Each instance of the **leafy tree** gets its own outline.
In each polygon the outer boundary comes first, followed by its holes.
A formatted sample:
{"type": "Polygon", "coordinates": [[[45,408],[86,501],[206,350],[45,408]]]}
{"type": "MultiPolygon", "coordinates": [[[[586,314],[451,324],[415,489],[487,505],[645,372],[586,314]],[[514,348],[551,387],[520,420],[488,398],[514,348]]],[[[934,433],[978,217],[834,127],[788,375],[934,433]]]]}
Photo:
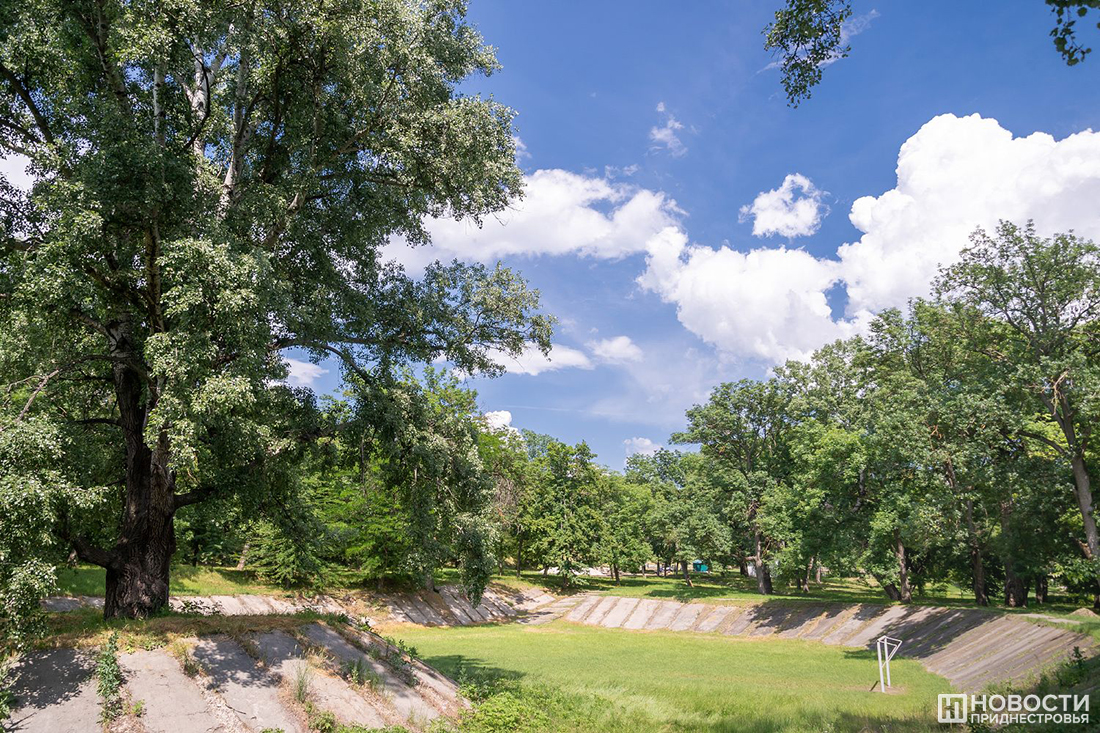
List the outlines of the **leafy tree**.
{"type": "Polygon", "coordinates": [[[536,459],[534,487],[530,501],[530,519],[533,535],[532,552],[547,567],[555,567],[564,584],[568,587],[580,572],[596,561],[602,523],[600,490],[602,477],[593,462],[594,455],[584,442],[570,446],[555,440],[545,445],[545,452],[536,459]]]}
{"type": "Polygon", "coordinates": [[[688,429],[671,437],[675,443],[700,443],[702,457],[718,471],[724,470],[738,474],[740,479],[731,484],[731,516],[744,523],[750,538],[759,592],[766,595],[772,592],[768,554],[773,549],[771,539],[766,535],[759,517],[764,495],[774,483],[785,481],[790,471],[788,404],[790,397],[783,383],[774,379],[765,382],[743,381],[719,385],[713,392],[707,404],[688,409],[688,429]]]}
{"type": "Polygon", "coordinates": [[[646,564],[653,553],[647,541],[647,520],[652,510],[652,497],[646,487],[634,484],[615,474],[605,474],[602,478],[603,485],[601,495],[603,504],[601,511],[603,521],[597,551],[600,561],[608,565],[617,585],[620,581],[620,570],[635,571],[646,564]]]}
{"type": "Polygon", "coordinates": [[[970,324],[968,344],[996,370],[997,380],[1011,390],[1023,414],[1037,414],[1052,430],[1022,428],[1018,435],[1046,446],[1070,465],[1084,538],[1082,549],[1093,566],[1093,574],[1100,582],[1100,540],[1095,519],[1088,455],[1093,428],[1097,420],[1100,379],[1100,247],[1069,233],[1041,239],[1031,223],[1022,228],[1003,221],[992,235],[978,229],[971,237],[971,245],[961,253],[959,263],[945,271],[938,283],[938,293],[957,310],[961,323],[970,324]]]}
{"type": "MultiPolygon", "coordinates": [[[[398,365],[447,357],[462,371],[497,373],[493,349],[514,353],[532,342],[547,350],[550,319],[537,314],[538,296],[506,269],[454,264],[430,266],[419,283],[382,260],[378,248],[396,236],[414,244],[427,241],[424,216],[479,217],[502,208],[520,189],[509,110],[495,102],[455,92],[465,78],[497,68],[492,52],[465,20],[461,0],[420,3],[403,0],[281,3],[182,0],[166,7],[117,1],[32,0],[0,9],[0,154],[28,155],[37,181],[28,196],[6,187],[0,254],[0,381],[31,387],[7,408],[13,422],[79,438],[60,443],[56,469],[81,475],[80,489],[117,485],[118,525],[106,527],[76,500],[54,527],[84,560],[107,569],[106,616],[146,616],[166,604],[176,511],[217,495],[263,496],[268,506],[284,500],[301,450],[329,428],[306,398],[278,383],[286,374],[280,351],[297,346],[316,358],[331,355],[376,395],[384,391],[398,365]]],[[[419,483],[418,498],[444,493],[442,485],[419,483]]],[[[471,529],[462,541],[472,548],[482,539],[471,529]]],[[[440,504],[409,504],[417,513],[440,504]]]]}
{"type": "MultiPolygon", "coordinates": [[[[765,48],[778,56],[784,90],[792,107],[811,97],[813,89],[821,81],[823,67],[835,60],[847,56],[851,49],[844,26],[853,13],[851,0],[786,0],[784,7],[776,11],[774,21],[764,29],[765,48]]],[[[1100,9],[1100,0],[1044,0],[1055,16],[1055,27],[1050,32],[1055,48],[1070,67],[1084,60],[1091,50],[1077,39],[1077,21],[1089,16],[1091,10],[1100,9]]]]}

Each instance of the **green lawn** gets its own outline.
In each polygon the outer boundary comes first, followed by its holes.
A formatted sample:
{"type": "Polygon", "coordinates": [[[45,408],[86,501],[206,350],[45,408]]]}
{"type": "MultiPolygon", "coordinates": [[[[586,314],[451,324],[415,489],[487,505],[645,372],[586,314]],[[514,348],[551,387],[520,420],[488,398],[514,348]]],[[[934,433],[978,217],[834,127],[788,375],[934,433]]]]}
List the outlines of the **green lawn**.
{"type": "Polygon", "coordinates": [[[415,648],[425,661],[471,686],[473,696],[484,698],[465,730],[718,731],[935,731],[936,694],[950,690],[946,681],[925,671],[918,663],[899,659],[892,664],[895,692],[886,695],[871,689],[878,676],[873,652],[843,649],[797,640],[754,640],[716,635],[612,630],[580,626],[560,621],[544,626],[505,625],[442,629],[405,629],[397,635],[415,648]]]}
{"type": "MultiPolygon", "coordinates": [[[[286,592],[257,580],[251,571],[241,571],[231,568],[183,565],[172,567],[170,592],[175,595],[279,594],[286,592]]],[[[105,596],[105,570],[94,566],[80,565],[75,567],[62,567],[58,569],[59,592],[63,595],[105,596]]]]}

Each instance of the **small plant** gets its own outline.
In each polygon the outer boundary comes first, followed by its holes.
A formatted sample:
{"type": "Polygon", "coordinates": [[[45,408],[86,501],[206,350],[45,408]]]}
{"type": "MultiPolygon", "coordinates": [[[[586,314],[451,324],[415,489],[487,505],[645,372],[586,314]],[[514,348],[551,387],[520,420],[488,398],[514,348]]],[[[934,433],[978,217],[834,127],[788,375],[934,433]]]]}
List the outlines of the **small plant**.
{"type": "Polygon", "coordinates": [[[138,700],[131,705],[130,712],[134,717],[142,717],[145,711],[145,705],[143,700],[138,700]]]}
{"type": "Polygon", "coordinates": [[[308,700],[313,677],[313,670],[309,665],[303,662],[299,665],[295,671],[293,682],[293,694],[295,699],[299,703],[304,705],[308,700]]]}
{"type": "Polygon", "coordinates": [[[205,671],[200,663],[195,659],[186,645],[181,641],[176,640],[169,647],[169,651],[179,662],[184,673],[189,677],[195,677],[205,673],[205,671]]]}
{"type": "Polygon", "coordinates": [[[101,718],[103,722],[110,722],[119,717],[123,711],[123,704],[121,690],[123,682],[123,676],[118,660],[118,632],[114,631],[101,649],[97,662],[96,668],[97,690],[102,702],[101,718]]]}
{"type": "Polygon", "coordinates": [[[381,685],[381,680],[378,674],[373,671],[365,660],[361,658],[358,658],[353,661],[346,662],[343,667],[344,674],[350,682],[360,687],[366,686],[373,690],[378,689],[381,685]]]}
{"type": "MultiPolygon", "coordinates": [[[[19,654],[12,654],[0,660],[0,723],[7,719],[10,715],[15,701],[15,695],[9,690],[14,681],[11,673],[19,658],[19,654]]],[[[0,730],[5,729],[0,725],[0,730]]]]}

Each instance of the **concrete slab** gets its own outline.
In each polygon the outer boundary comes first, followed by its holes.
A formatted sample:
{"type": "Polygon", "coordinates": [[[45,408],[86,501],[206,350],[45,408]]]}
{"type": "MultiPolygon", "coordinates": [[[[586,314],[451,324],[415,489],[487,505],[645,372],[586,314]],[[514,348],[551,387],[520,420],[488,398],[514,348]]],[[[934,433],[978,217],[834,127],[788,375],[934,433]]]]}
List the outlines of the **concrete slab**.
{"type": "Polygon", "coordinates": [[[69,648],[25,653],[14,671],[15,679],[11,692],[15,695],[15,705],[11,716],[3,722],[5,730],[23,733],[58,733],[63,730],[78,733],[98,733],[101,729],[98,723],[100,704],[93,677],[94,660],[90,654],[69,648]]]}
{"type": "Polygon", "coordinates": [[[807,625],[805,629],[800,632],[799,638],[810,640],[819,640],[828,635],[837,625],[846,621],[855,609],[850,607],[840,606],[826,606],[823,612],[812,626],[807,625]]]}
{"type": "Polygon", "coordinates": [[[729,616],[734,609],[729,606],[717,606],[712,608],[711,612],[708,614],[697,623],[695,630],[701,633],[706,633],[715,631],[729,616]]]}
{"type": "Polygon", "coordinates": [[[296,680],[303,674],[308,676],[309,695],[321,709],[333,713],[341,722],[369,727],[385,727],[387,723],[382,714],[364,698],[353,690],[343,681],[311,668],[303,656],[303,649],[291,636],[279,631],[252,636],[262,656],[268,663],[270,669],[293,687],[296,680]]]}
{"type": "Polygon", "coordinates": [[[873,645],[878,638],[883,635],[888,628],[894,628],[912,613],[912,609],[904,606],[891,606],[874,618],[845,641],[846,646],[863,647],[873,645]]]}
{"type": "Polygon", "coordinates": [[[125,685],[133,702],[142,701],[144,709],[141,721],[147,733],[206,733],[226,731],[206,702],[196,684],[182,672],[177,660],[161,650],[143,651],[120,655],[119,662],[127,679],[125,685]]]}
{"type": "Polygon", "coordinates": [[[726,627],[723,633],[727,635],[739,635],[746,634],[751,628],[755,621],[759,606],[755,605],[747,607],[730,623],[726,627]]]}
{"type": "Polygon", "coordinates": [[[778,633],[799,609],[795,607],[766,602],[758,606],[756,612],[756,620],[753,626],[747,633],[750,637],[759,637],[772,635],[778,633]]]}
{"type": "Polygon", "coordinates": [[[629,617],[627,618],[622,627],[626,629],[639,630],[644,628],[649,620],[659,607],[659,602],[653,599],[641,599],[629,617]]]}
{"type": "Polygon", "coordinates": [[[251,730],[281,729],[287,733],[307,733],[307,727],[301,723],[297,715],[286,709],[279,695],[280,681],[277,676],[262,668],[231,638],[220,635],[200,638],[194,644],[193,655],[206,671],[217,692],[242,723],[251,730]]]}
{"type": "Polygon", "coordinates": [[[824,608],[817,604],[807,604],[806,607],[800,609],[794,614],[793,614],[777,633],[780,638],[797,638],[802,633],[818,621],[824,612],[824,608]]]}
{"type": "Polygon", "coordinates": [[[565,620],[577,623],[583,622],[591,611],[602,599],[598,596],[588,596],[566,614],[565,620]]]}
{"type": "MultiPolygon", "coordinates": [[[[418,660],[409,658],[408,661],[417,680],[418,690],[423,691],[426,687],[435,697],[437,706],[445,710],[455,710],[465,706],[465,702],[460,696],[457,683],[444,675],[437,670],[424,664],[418,660]]],[[[384,656],[397,652],[395,648],[384,639],[372,633],[354,629],[348,629],[363,646],[375,648],[384,656]]]]}
{"type": "Polygon", "coordinates": [[[439,593],[451,611],[458,617],[465,618],[467,623],[480,623],[486,621],[487,619],[475,611],[466,599],[451,587],[447,586],[439,587],[439,593]]]}
{"type": "Polygon", "coordinates": [[[830,633],[822,638],[823,643],[830,645],[843,645],[847,639],[855,634],[865,625],[881,614],[885,612],[885,607],[876,605],[861,605],[841,623],[834,626],[830,633]]]}
{"type": "Polygon", "coordinates": [[[660,601],[659,606],[646,624],[645,629],[650,630],[663,630],[668,628],[672,621],[680,610],[681,604],[670,601],[660,601]]]}
{"type": "Polygon", "coordinates": [[[589,625],[602,625],[603,620],[620,599],[613,596],[604,596],[585,620],[585,623],[589,625]]]}
{"type": "Polygon", "coordinates": [[[690,629],[700,614],[708,607],[704,604],[698,603],[690,603],[683,606],[669,625],[670,631],[686,631],[690,629]]]}
{"type": "Polygon", "coordinates": [[[341,663],[357,663],[366,665],[381,680],[382,686],[381,691],[393,706],[402,719],[415,725],[433,720],[439,716],[439,711],[431,705],[384,663],[375,659],[350,643],[330,627],[317,623],[313,623],[301,628],[301,633],[313,643],[325,648],[341,663]]]}
{"type": "Polygon", "coordinates": [[[639,603],[639,598],[621,598],[609,612],[605,617],[601,625],[606,628],[619,628],[623,624],[639,603]]]}

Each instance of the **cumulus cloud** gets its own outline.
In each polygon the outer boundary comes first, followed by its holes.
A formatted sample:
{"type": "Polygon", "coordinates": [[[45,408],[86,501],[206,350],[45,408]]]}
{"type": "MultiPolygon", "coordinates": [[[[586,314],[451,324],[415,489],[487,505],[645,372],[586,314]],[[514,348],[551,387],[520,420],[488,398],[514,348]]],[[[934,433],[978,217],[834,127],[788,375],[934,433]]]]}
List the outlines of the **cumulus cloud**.
{"type": "Polygon", "coordinates": [[[662,446],[648,438],[642,437],[633,437],[623,440],[627,457],[637,454],[648,455],[654,455],[662,446]]]}
{"type": "Polygon", "coordinates": [[[288,372],[287,383],[293,386],[312,387],[319,378],[329,372],[329,370],[310,362],[284,357],[283,361],[287,364],[288,372]]]}
{"type": "Polygon", "coordinates": [[[829,213],[829,208],[823,201],[826,192],[817,189],[809,178],[797,172],[786,176],[779,188],[759,193],[751,204],[741,207],[739,221],[743,222],[751,219],[753,223],[752,234],[758,237],[779,235],[791,238],[812,235],[817,231],[823,218],[829,213]]]}
{"type": "Polygon", "coordinates": [[[642,360],[643,352],[628,336],[621,335],[611,338],[592,341],[587,344],[596,358],[605,363],[622,363],[642,360]]]}
{"type": "Polygon", "coordinates": [[[1100,219],[1095,212],[1095,202],[1100,199],[1100,133],[1081,132],[1058,141],[1044,132],[1016,138],[996,121],[975,115],[961,118],[948,114],[930,120],[900,148],[896,186],[882,195],[859,198],[852,206],[850,220],[863,236],[838,248],[835,257],[818,258],[796,248],[758,248],[747,252],[689,244],[686,234],[677,226],[668,227],[648,242],[647,270],[639,277],[639,284],[676,306],[682,324],[726,354],[775,362],[804,355],[828,341],[864,331],[873,314],[887,307],[904,307],[910,298],[928,295],[938,267],[954,263],[975,227],[992,228],[1000,218],[1020,222],[1033,218],[1039,231],[1046,234],[1073,229],[1087,238],[1100,239],[1100,219]],[[834,318],[826,294],[833,287],[845,287],[849,299],[844,317],[834,318]]]}
{"type": "Polygon", "coordinates": [[[558,169],[543,169],[526,176],[524,197],[518,200],[507,210],[485,221],[481,228],[466,220],[433,219],[427,225],[432,237],[432,246],[412,248],[396,240],[387,247],[386,254],[414,270],[436,260],[457,259],[488,262],[510,255],[575,255],[604,259],[615,259],[644,250],[646,239],[680,218],[681,213],[674,201],[662,193],[598,177],[582,175],[558,169]]]}
{"type": "Polygon", "coordinates": [[[745,253],[724,246],[718,249],[689,244],[683,231],[670,227],[650,242],[648,268],[638,280],[644,288],[656,292],[665,301],[676,305],[680,322],[691,331],[730,355],[761,358],[773,362],[803,357],[826,341],[845,335],[850,329],[849,324],[833,323],[825,293],[839,279],[837,262],[819,259],[799,249],[755,249],[745,253]]]}
{"type": "Polygon", "coordinates": [[[649,137],[655,150],[664,149],[674,157],[680,157],[687,153],[687,149],[677,133],[685,127],[666,108],[665,102],[659,102],[656,108],[657,112],[665,117],[663,124],[650,128],[649,137]]]}
{"type": "Polygon", "coordinates": [[[536,376],[542,373],[570,368],[592,369],[593,365],[589,357],[580,350],[558,344],[552,345],[548,356],[544,356],[535,345],[530,344],[517,356],[511,356],[502,352],[493,353],[491,357],[495,361],[505,366],[508,373],[536,376]]]}
{"type": "Polygon", "coordinates": [[[896,187],[876,197],[867,196],[854,201],[849,219],[864,236],[839,248],[838,253],[848,292],[850,314],[904,305],[910,297],[926,295],[939,266],[953,264],[975,227],[992,228],[1001,218],[1020,223],[1033,218],[1038,229],[1046,234],[1074,229],[1081,235],[1095,239],[1100,237],[1100,220],[1094,207],[1100,199],[1100,133],[1085,131],[1060,140],[1040,131],[1025,137],[1015,137],[995,120],[974,115],[961,118],[948,114],[933,118],[900,147],[896,187]]]}
{"type": "Polygon", "coordinates": [[[512,425],[512,415],[510,411],[505,410],[486,412],[483,417],[485,421],[491,430],[498,432],[503,432],[518,436],[520,435],[520,431],[512,425]]]}

